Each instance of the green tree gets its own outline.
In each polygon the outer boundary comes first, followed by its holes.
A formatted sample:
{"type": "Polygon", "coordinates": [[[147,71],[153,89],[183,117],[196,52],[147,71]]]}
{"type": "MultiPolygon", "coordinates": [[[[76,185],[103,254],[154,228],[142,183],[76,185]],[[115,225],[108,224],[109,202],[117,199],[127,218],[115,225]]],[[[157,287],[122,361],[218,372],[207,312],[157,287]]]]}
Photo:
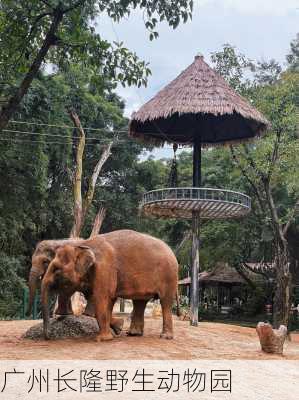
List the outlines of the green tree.
{"type": "Polygon", "coordinates": [[[289,67],[290,70],[294,72],[299,72],[299,33],[297,33],[296,38],[291,42],[290,47],[290,52],[287,56],[287,60],[289,67]]]}
{"type": "Polygon", "coordinates": [[[103,39],[96,29],[96,19],[105,12],[114,22],[129,17],[133,9],[139,8],[143,11],[145,26],[149,32],[151,40],[159,35],[156,30],[158,21],[166,20],[174,29],[182,20],[186,22],[191,16],[193,4],[192,0],[167,1],[163,0],[141,0],[119,1],[95,0],[69,0],[65,1],[57,0],[2,0],[0,6],[0,34],[1,38],[0,55],[1,60],[0,69],[0,81],[3,90],[7,85],[12,86],[9,95],[5,90],[2,94],[2,100],[4,104],[0,113],[0,130],[5,128],[37,75],[43,63],[50,63],[55,67],[64,68],[71,63],[89,66],[95,75],[106,76],[115,82],[139,85],[146,84],[146,79],[150,71],[146,63],[139,60],[136,54],[130,51],[122,43],[111,43],[103,39]]]}
{"type": "Polygon", "coordinates": [[[127,137],[127,119],[123,117],[124,104],[112,91],[111,85],[103,81],[101,86],[94,82],[88,69],[82,70],[76,68],[67,74],[39,75],[30,88],[16,116],[16,122],[10,125],[10,132],[4,132],[0,139],[0,233],[1,251],[0,274],[1,279],[0,296],[0,303],[13,305],[16,310],[21,300],[22,290],[27,279],[32,251],[39,240],[68,237],[73,221],[72,210],[73,206],[72,189],[72,181],[75,151],[78,135],[72,127],[61,129],[61,126],[71,126],[68,111],[70,105],[76,106],[79,111],[83,125],[92,129],[86,130],[86,156],[83,163],[87,178],[83,182],[83,190],[88,189],[88,179],[102,151],[103,144],[115,137],[117,131],[118,141],[96,187],[94,202],[87,216],[86,228],[82,233],[83,237],[89,236],[92,223],[96,213],[104,200],[108,210],[103,230],[112,230],[118,227],[136,227],[139,193],[132,178],[138,166],[138,158],[143,148],[138,144],[127,137]]]}
{"type": "MultiPolygon", "coordinates": [[[[237,148],[231,147],[232,156],[243,176],[247,181],[255,200],[256,213],[260,224],[263,228],[261,241],[267,241],[272,243],[272,256],[276,273],[276,286],[274,302],[274,322],[276,326],[282,323],[288,325],[291,287],[291,276],[289,268],[289,251],[287,237],[287,232],[295,217],[299,196],[297,165],[298,167],[299,142],[296,134],[298,123],[297,115],[298,111],[297,101],[298,97],[298,74],[280,74],[280,70],[272,66],[277,64],[273,62],[262,67],[261,75],[255,76],[255,81],[250,85],[247,81],[246,91],[242,90],[255,105],[259,109],[265,114],[271,123],[272,127],[263,139],[251,145],[244,145],[237,148]],[[265,69],[267,73],[267,79],[265,79],[265,69]]],[[[223,56],[221,52],[213,59],[216,63],[223,60],[223,56]]],[[[238,80],[242,79],[242,75],[238,74],[238,80]]],[[[235,57],[232,61],[234,68],[235,62],[235,57]]],[[[228,57],[227,62],[229,67],[230,60],[228,57]]]]}

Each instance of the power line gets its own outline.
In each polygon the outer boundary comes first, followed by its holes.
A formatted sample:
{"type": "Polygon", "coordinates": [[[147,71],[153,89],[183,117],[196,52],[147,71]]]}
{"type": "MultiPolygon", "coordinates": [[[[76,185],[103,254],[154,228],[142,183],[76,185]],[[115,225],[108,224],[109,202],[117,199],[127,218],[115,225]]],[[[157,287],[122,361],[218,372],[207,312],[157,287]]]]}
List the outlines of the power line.
{"type": "MultiPolygon", "coordinates": [[[[53,124],[41,123],[37,122],[33,122],[21,121],[12,120],[10,121],[11,123],[22,124],[34,125],[41,126],[46,126],[58,128],[67,129],[78,129],[74,126],[64,125],[53,124]]],[[[81,127],[85,130],[90,130],[104,132],[102,131],[110,132],[114,132],[116,131],[111,131],[110,129],[104,128],[99,128],[85,127],[81,127]]],[[[124,133],[129,131],[127,130],[118,130],[117,132],[121,132],[124,133]]]]}
{"type": "MultiPolygon", "coordinates": [[[[36,143],[49,144],[55,144],[68,145],[72,144],[71,142],[55,141],[51,141],[33,140],[35,141],[30,140],[13,138],[0,138],[0,141],[5,141],[25,143],[29,143],[33,145],[36,143]]],[[[94,146],[102,143],[88,143],[84,145],[87,146],[94,146]]],[[[117,145],[117,143],[113,145],[117,145]]],[[[102,145],[104,145],[103,143],[102,145]]]]}
{"type": "MultiPolygon", "coordinates": [[[[43,136],[54,137],[58,137],[72,139],[79,139],[82,137],[78,136],[73,136],[71,137],[67,135],[52,134],[46,133],[33,132],[29,131],[24,131],[8,129],[3,129],[3,132],[22,134],[32,135],[43,136]]],[[[99,140],[103,142],[106,141],[109,143],[111,140],[115,140],[113,138],[109,139],[110,138],[104,139],[92,137],[85,137],[85,140],[99,140]]]]}
{"type": "MultiPolygon", "coordinates": [[[[47,137],[53,137],[71,139],[69,140],[78,139],[82,138],[79,136],[73,136],[54,134],[36,132],[7,129],[3,129],[2,131],[8,133],[13,133],[25,135],[29,135],[47,137]]],[[[123,139],[111,138],[105,138],[107,139],[92,137],[85,137],[85,141],[90,141],[94,140],[98,142],[94,143],[95,144],[102,144],[100,143],[106,144],[110,143],[112,141],[118,143],[133,143],[138,144],[132,139],[128,137],[127,140],[123,139]]],[[[164,149],[169,148],[173,148],[170,146],[163,146],[164,149]]],[[[157,135],[159,134],[154,133],[151,133],[152,136],[157,135]]],[[[14,138],[9,139],[14,141],[14,138]]],[[[71,142],[67,142],[65,143],[69,143],[71,142]]],[[[146,147],[145,144],[144,147],[146,147]]]]}
{"type": "MultiPolygon", "coordinates": [[[[13,144],[13,142],[25,143],[29,144],[34,145],[37,143],[48,144],[55,144],[68,145],[72,144],[71,142],[55,141],[51,141],[33,140],[35,141],[30,140],[13,138],[0,138],[0,141],[12,142],[10,143],[13,144]]],[[[134,142],[116,141],[113,145],[113,147],[117,147],[122,146],[126,144],[137,144],[134,142]]],[[[105,145],[100,142],[97,143],[88,143],[84,145],[86,146],[105,145]]],[[[163,149],[171,149],[174,147],[170,146],[164,146],[163,149]]]]}

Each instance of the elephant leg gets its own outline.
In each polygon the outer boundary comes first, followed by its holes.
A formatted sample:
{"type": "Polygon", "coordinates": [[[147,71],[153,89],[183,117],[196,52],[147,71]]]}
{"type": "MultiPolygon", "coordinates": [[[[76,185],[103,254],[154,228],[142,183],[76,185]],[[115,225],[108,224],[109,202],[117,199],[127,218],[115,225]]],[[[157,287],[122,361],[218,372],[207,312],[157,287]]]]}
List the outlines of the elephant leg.
{"type": "Polygon", "coordinates": [[[120,335],[121,332],[123,328],[124,323],[124,319],[120,318],[111,317],[110,327],[111,327],[114,332],[117,336],[120,335]]]}
{"type": "Polygon", "coordinates": [[[73,313],[71,303],[71,298],[72,297],[60,294],[58,295],[57,306],[57,310],[55,311],[55,315],[59,315],[61,316],[68,315],[72,315],[73,313]]]}
{"type": "Polygon", "coordinates": [[[84,315],[92,317],[95,317],[95,308],[93,303],[90,298],[89,300],[87,297],[87,304],[83,314],[84,315]]]}
{"type": "Polygon", "coordinates": [[[112,316],[113,309],[116,299],[113,299],[110,303],[110,313],[111,317],[110,322],[110,326],[116,336],[120,335],[121,332],[123,327],[124,321],[124,319],[122,318],[116,318],[112,316]]]}
{"type": "Polygon", "coordinates": [[[144,313],[147,302],[147,300],[133,300],[133,311],[131,317],[131,322],[130,327],[128,333],[129,336],[141,336],[143,335],[144,325],[144,313]]]}
{"type": "Polygon", "coordinates": [[[113,336],[110,329],[111,319],[111,313],[112,309],[111,304],[111,300],[106,298],[101,297],[96,300],[95,305],[95,313],[98,324],[100,331],[99,335],[97,337],[97,341],[105,341],[112,340],[113,336]]]}
{"type": "Polygon", "coordinates": [[[162,309],[163,321],[163,327],[162,332],[160,336],[162,338],[169,339],[173,339],[173,330],[172,309],[172,298],[163,298],[165,299],[160,299],[162,309]]]}
{"type": "MultiPolygon", "coordinates": [[[[116,318],[112,316],[111,315],[111,320],[110,325],[116,335],[119,335],[121,332],[123,327],[124,321],[122,318],[116,318]]],[[[95,307],[91,299],[89,297],[87,300],[87,305],[83,314],[84,315],[92,317],[95,317],[95,307]]],[[[112,304],[111,314],[112,313],[113,305],[114,301],[112,304]]]]}

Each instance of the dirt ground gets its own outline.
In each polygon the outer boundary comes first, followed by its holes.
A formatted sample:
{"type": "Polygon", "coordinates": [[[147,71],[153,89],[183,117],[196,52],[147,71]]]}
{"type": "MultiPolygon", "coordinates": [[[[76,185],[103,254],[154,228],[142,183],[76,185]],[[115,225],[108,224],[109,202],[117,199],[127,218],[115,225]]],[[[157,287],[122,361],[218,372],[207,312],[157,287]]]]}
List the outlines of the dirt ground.
{"type": "Polygon", "coordinates": [[[285,343],[285,354],[281,356],[266,354],[261,351],[255,329],[216,323],[203,322],[197,327],[191,327],[188,322],[178,320],[175,316],[175,340],[165,340],[159,338],[162,323],[161,318],[146,317],[145,324],[145,332],[143,337],[128,337],[125,332],[129,324],[129,320],[126,316],[124,331],[121,336],[109,342],[96,342],[94,338],[70,339],[47,341],[35,341],[21,338],[28,328],[37,323],[37,321],[0,321],[0,359],[14,359],[25,360],[42,359],[47,360],[80,359],[108,360],[115,359],[121,360],[138,359],[180,359],[246,359],[259,360],[272,359],[299,360],[299,334],[292,334],[292,340],[285,343]]]}

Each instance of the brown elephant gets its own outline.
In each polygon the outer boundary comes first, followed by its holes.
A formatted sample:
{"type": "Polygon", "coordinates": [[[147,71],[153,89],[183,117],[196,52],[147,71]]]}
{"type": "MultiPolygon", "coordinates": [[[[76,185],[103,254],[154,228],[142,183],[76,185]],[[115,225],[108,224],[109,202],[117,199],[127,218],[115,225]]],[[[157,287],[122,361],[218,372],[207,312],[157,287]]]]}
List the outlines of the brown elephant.
{"type": "MultiPolygon", "coordinates": [[[[38,281],[43,277],[47,270],[50,263],[55,256],[55,253],[58,248],[59,247],[66,244],[83,244],[85,240],[83,239],[63,239],[59,240],[45,240],[38,243],[34,252],[32,256],[32,264],[29,275],[29,304],[27,312],[29,316],[31,312],[35,294],[38,281]]],[[[65,315],[72,314],[72,311],[70,302],[70,298],[61,293],[58,297],[58,307],[55,314],[61,315],[65,315]]]]}
{"type": "MultiPolygon", "coordinates": [[[[29,302],[27,314],[30,315],[36,291],[38,280],[44,276],[48,268],[50,263],[55,256],[56,251],[60,246],[68,244],[77,245],[82,245],[87,241],[84,239],[63,239],[59,240],[46,240],[39,242],[32,256],[32,264],[29,275],[29,302]]],[[[58,306],[55,313],[58,315],[63,316],[73,314],[70,298],[72,296],[62,292],[58,296],[58,306]]],[[[119,334],[122,328],[123,320],[118,318],[113,318],[111,322],[111,327],[116,334],[119,334]]],[[[83,315],[95,316],[94,307],[90,299],[87,299],[87,305],[83,315]]]]}
{"type": "Polygon", "coordinates": [[[87,297],[91,297],[95,307],[95,315],[100,329],[99,340],[109,340],[113,338],[110,329],[113,305],[118,297],[132,299],[134,308],[129,333],[131,335],[142,335],[144,326],[144,312],[147,302],[153,298],[159,298],[161,302],[163,318],[163,327],[161,337],[169,339],[173,338],[172,305],[176,295],[178,278],[178,264],[175,256],[170,248],[162,241],[148,235],[129,230],[121,230],[101,235],[85,241],[84,245],[69,244],[59,247],[42,281],[42,302],[45,338],[49,337],[48,291],[52,289],[59,293],[64,293],[69,296],[76,291],[82,291],[87,297]]]}

